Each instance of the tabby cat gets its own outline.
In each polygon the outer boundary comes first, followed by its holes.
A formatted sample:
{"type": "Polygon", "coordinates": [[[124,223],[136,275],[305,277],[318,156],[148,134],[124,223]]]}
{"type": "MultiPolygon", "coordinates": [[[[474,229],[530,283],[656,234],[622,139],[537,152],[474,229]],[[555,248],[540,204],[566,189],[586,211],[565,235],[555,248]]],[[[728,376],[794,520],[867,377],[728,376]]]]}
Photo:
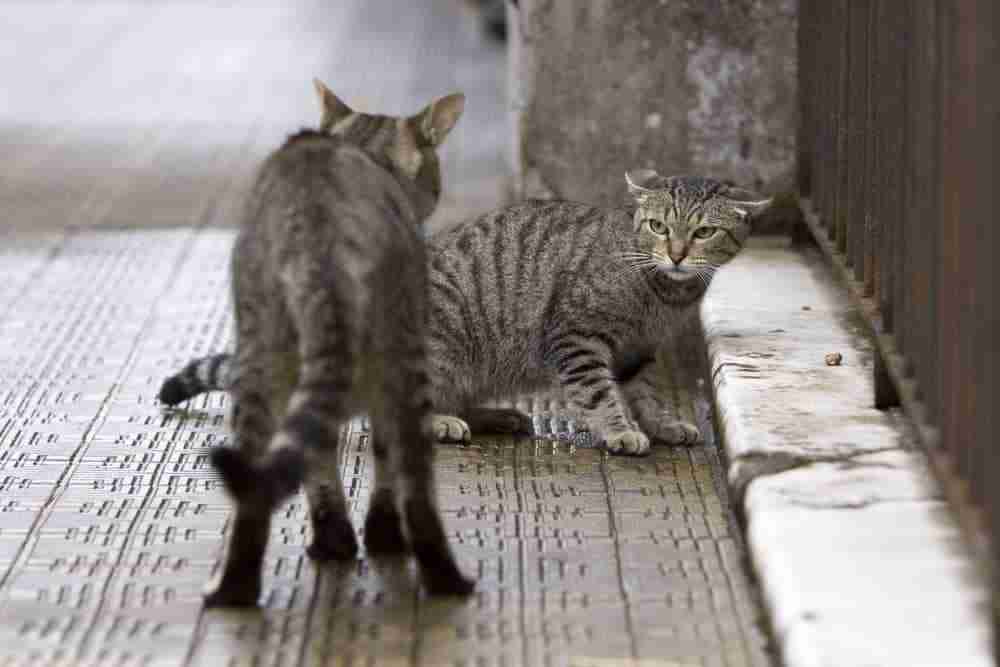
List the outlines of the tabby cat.
{"type": "MultiPolygon", "coordinates": [[[[627,186],[635,202],[634,212],[563,201],[529,201],[497,210],[432,237],[429,244],[429,371],[437,408],[455,416],[435,416],[435,433],[443,441],[468,440],[471,431],[530,432],[529,417],[513,410],[496,410],[480,407],[485,403],[560,385],[592,431],[611,453],[641,455],[649,452],[650,441],[666,444],[695,444],[700,436],[696,426],[671,418],[658,383],[655,360],[656,349],[694,316],[715,272],[739,252],[751,230],[751,218],[771,201],[714,179],[691,176],[662,177],[648,169],[626,175],[627,186]]],[[[174,405],[208,389],[225,389],[233,377],[225,354],[196,360],[164,383],[159,399],[174,405]]]]}
{"type": "Polygon", "coordinates": [[[407,547],[402,521],[430,594],[466,594],[474,584],[462,576],[451,554],[435,502],[431,438],[420,427],[432,404],[425,354],[427,264],[420,226],[435,208],[441,188],[436,150],[463,112],[464,98],[460,93],[439,99],[415,116],[399,118],[355,113],[317,80],[324,113],[320,131],[301,130],[265,161],[250,194],[232,258],[232,280],[237,334],[235,362],[239,370],[233,383],[235,434],[240,449],[215,449],[211,458],[238,504],[226,559],[219,583],[206,599],[208,605],[242,606],[255,604],[260,592],[262,563],[273,509],[305,483],[314,537],[308,553],[317,560],[354,558],[359,548],[347,513],[336,453],[340,427],[353,415],[366,410],[371,416],[376,485],[364,530],[369,553],[401,552],[407,547]]]}

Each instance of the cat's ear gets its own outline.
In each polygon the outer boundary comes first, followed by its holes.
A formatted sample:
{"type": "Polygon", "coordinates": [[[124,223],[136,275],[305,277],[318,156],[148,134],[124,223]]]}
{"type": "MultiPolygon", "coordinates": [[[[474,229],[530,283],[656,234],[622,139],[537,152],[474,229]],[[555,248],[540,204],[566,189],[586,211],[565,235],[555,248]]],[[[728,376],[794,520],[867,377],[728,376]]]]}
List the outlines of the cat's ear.
{"type": "Polygon", "coordinates": [[[439,146],[458,121],[463,112],[465,104],[465,96],[461,93],[454,93],[434,101],[418,114],[415,119],[420,132],[424,140],[433,147],[439,146]]]}
{"type": "Polygon", "coordinates": [[[751,218],[766,209],[772,202],[774,198],[764,198],[757,194],[747,190],[735,187],[728,187],[725,191],[721,193],[722,197],[738,215],[744,218],[751,218]]]}
{"type": "Polygon", "coordinates": [[[320,131],[325,132],[329,132],[335,124],[354,113],[352,109],[335,95],[324,83],[315,77],[313,81],[315,89],[320,100],[322,117],[321,115],[320,131]]]}
{"type": "Polygon", "coordinates": [[[418,145],[412,129],[405,119],[398,119],[395,137],[388,150],[389,157],[394,164],[399,169],[411,179],[415,178],[423,165],[424,157],[418,145]]]}
{"type": "Polygon", "coordinates": [[[630,194],[638,200],[652,193],[654,185],[662,179],[657,172],[651,169],[639,169],[626,172],[625,178],[630,194]]]}

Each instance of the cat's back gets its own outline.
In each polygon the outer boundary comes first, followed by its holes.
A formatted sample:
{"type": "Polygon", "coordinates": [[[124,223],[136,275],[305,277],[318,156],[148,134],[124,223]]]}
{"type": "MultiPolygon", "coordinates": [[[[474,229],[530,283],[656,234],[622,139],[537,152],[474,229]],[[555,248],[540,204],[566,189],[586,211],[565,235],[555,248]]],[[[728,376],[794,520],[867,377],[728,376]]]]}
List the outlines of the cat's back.
{"type": "Polygon", "coordinates": [[[395,181],[385,168],[379,164],[360,147],[336,136],[304,129],[287,139],[285,143],[268,157],[261,170],[259,181],[263,187],[278,189],[273,194],[283,198],[300,197],[311,197],[320,199],[329,194],[336,194],[340,200],[384,198],[387,191],[395,190],[395,181]]]}
{"type": "Polygon", "coordinates": [[[579,285],[592,279],[593,267],[603,265],[602,257],[611,257],[618,249],[618,243],[631,224],[626,212],[576,202],[531,200],[500,208],[434,236],[429,246],[430,268],[429,280],[436,317],[432,328],[443,338],[456,335],[448,332],[464,332],[463,347],[470,358],[490,358],[492,377],[503,383],[502,374],[517,365],[503,359],[523,359],[525,350],[534,349],[553,305],[562,302],[579,285]]]}
{"type": "Polygon", "coordinates": [[[546,250],[560,256],[572,258],[574,249],[584,241],[616,236],[617,229],[627,230],[630,216],[623,210],[604,208],[580,202],[559,200],[528,200],[497,209],[437,234],[433,239],[434,252],[438,254],[455,254],[469,256],[482,249],[482,244],[488,244],[494,255],[503,252],[538,256],[546,250]]]}
{"type": "Polygon", "coordinates": [[[251,196],[251,206],[245,219],[244,234],[259,238],[279,253],[325,254],[332,259],[347,249],[372,261],[389,252],[412,250],[419,238],[417,223],[406,195],[393,175],[358,146],[331,135],[312,131],[302,131],[288,138],[284,145],[272,153],[262,166],[251,196]]]}
{"type": "Polygon", "coordinates": [[[590,273],[589,268],[618,254],[624,245],[632,223],[627,211],[599,207],[580,202],[556,200],[528,200],[497,209],[434,236],[429,248],[432,272],[450,273],[461,283],[481,286],[481,293],[473,296],[506,308],[511,298],[524,299],[536,306],[560,283],[574,280],[574,276],[590,273]]]}

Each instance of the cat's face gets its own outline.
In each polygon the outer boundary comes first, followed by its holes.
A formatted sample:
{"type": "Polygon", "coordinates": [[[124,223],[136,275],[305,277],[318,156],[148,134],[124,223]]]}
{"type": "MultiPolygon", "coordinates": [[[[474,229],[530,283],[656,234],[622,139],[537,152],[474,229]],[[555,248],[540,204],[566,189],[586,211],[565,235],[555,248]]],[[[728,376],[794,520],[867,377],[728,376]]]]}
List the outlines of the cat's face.
{"type": "MultiPolygon", "coordinates": [[[[356,112],[339,99],[327,86],[318,80],[313,80],[323,108],[320,130],[350,141],[415,183],[428,200],[431,211],[436,204],[442,189],[442,183],[437,149],[457,122],[463,112],[465,99],[461,92],[436,99],[415,116],[397,117],[356,112]]],[[[429,215],[430,211],[424,211],[422,217],[429,215]]]]}
{"type": "Polygon", "coordinates": [[[751,217],[768,206],[770,200],[712,179],[694,176],[661,177],[652,170],[640,170],[626,174],[629,190],[639,205],[634,218],[639,248],[633,263],[664,274],[672,280],[680,282],[698,279],[707,285],[715,271],[734,257],[742,248],[750,232],[751,217]]]}

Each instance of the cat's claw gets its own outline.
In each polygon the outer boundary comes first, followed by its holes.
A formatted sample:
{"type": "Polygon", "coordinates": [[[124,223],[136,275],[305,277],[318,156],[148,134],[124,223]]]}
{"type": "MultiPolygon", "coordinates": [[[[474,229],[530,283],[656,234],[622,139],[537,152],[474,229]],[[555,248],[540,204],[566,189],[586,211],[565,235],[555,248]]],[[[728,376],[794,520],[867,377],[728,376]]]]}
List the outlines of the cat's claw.
{"type": "Polygon", "coordinates": [[[623,455],[640,456],[648,454],[650,450],[650,442],[648,437],[640,431],[626,431],[610,435],[606,438],[605,447],[609,453],[623,455]]]}
{"type": "Polygon", "coordinates": [[[446,415],[431,415],[430,420],[431,432],[435,440],[446,443],[468,443],[471,439],[471,431],[469,425],[463,420],[457,417],[446,415]]]}

